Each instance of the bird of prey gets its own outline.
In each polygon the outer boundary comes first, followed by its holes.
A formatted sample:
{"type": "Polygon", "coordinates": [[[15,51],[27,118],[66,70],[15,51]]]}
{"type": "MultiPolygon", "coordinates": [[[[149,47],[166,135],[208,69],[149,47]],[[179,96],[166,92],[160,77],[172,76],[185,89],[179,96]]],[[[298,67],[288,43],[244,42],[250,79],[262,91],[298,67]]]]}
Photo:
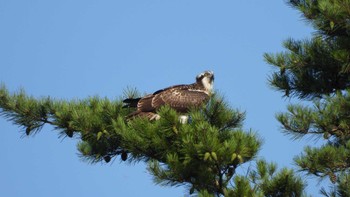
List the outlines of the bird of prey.
{"type": "MultiPolygon", "coordinates": [[[[208,101],[213,91],[214,75],[212,71],[206,71],[201,73],[196,76],[196,82],[191,84],[176,85],[165,88],[157,91],[153,93],[140,98],[130,98],[123,100],[124,104],[124,107],[133,107],[137,110],[127,115],[127,119],[135,117],[146,117],[150,120],[157,120],[161,117],[157,114],[157,110],[161,107],[165,105],[170,107],[181,114],[188,112],[188,110],[194,107],[198,107],[202,105],[207,101],[208,101]]],[[[186,122],[188,117],[186,116],[180,116],[180,122],[186,122]]]]}

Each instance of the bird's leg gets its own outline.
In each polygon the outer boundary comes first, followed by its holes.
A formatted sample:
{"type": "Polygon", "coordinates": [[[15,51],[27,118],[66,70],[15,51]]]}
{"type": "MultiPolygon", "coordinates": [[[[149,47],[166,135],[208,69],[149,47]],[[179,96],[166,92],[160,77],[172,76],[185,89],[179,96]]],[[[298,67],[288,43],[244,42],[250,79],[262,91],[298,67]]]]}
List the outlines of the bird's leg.
{"type": "Polygon", "coordinates": [[[158,120],[162,117],[160,115],[156,114],[152,114],[152,116],[148,119],[152,121],[153,120],[158,120]]]}
{"type": "Polygon", "coordinates": [[[180,115],[179,117],[179,121],[181,124],[185,124],[189,122],[188,121],[189,117],[186,115],[180,115]]]}

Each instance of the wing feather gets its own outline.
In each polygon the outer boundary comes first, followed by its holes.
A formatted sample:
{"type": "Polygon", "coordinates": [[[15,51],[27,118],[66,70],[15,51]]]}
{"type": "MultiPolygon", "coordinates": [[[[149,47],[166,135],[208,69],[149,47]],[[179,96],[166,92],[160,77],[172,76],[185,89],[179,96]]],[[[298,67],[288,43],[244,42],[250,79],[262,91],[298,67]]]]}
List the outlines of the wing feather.
{"type": "Polygon", "coordinates": [[[154,95],[152,94],[148,94],[150,95],[147,95],[140,99],[137,105],[137,111],[146,112],[152,112],[156,110],[153,106],[152,103],[153,98],[154,100],[154,95]]]}
{"type": "Polygon", "coordinates": [[[180,112],[184,112],[188,111],[191,107],[197,107],[203,104],[209,97],[209,96],[206,92],[201,90],[193,89],[187,87],[183,87],[179,86],[179,87],[168,88],[168,89],[162,91],[155,95],[152,101],[152,106],[157,109],[161,106],[164,105],[168,105],[176,110],[180,112]]]}
{"type": "Polygon", "coordinates": [[[168,105],[175,110],[180,112],[184,112],[188,111],[192,107],[197,107],[203,104],[207,100],[209,99],[209,93],[204,90],[197,88],[192,84],[188,85],[177,85],[173,86],[163,89],[157,91],[152,94],[147,95],[139,100],[137,104],[137,111],[142,112],[154,112],[162,106],[164,105],[168,105]]]}

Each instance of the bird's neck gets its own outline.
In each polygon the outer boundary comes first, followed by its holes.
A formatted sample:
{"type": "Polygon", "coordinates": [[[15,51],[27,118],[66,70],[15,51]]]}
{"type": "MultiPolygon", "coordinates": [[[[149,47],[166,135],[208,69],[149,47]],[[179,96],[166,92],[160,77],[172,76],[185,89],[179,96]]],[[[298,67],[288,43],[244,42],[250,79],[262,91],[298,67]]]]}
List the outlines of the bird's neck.
{"type": "Polygon", "coordinates": [[[210,81],[205,79],[201,80],[203,81],[196,81],[198,82],[192,85],[199,87],[197,88],[199,88],[203,90],[203,88],[205,92],[209,95],[211,95],[213,91],[213,83],[210,83],[210,81]]]}
{"type": "Polygon", "coordinates": [[[212,93],[213,89],[213,83],[209,80],[211,79],[205,78],[202,80],[202,84],[205,89],[208,93],[212,93]]]}

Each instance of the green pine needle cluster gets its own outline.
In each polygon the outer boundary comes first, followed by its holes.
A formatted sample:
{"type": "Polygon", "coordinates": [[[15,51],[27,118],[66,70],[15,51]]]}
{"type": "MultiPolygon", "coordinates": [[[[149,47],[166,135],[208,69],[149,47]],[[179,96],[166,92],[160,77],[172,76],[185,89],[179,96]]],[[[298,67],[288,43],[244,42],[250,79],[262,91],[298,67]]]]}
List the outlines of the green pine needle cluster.
{"type": "Polygon", "coordinates": [[[75,137],[80,138],[81,142],[77,145],[84,158],[92,162],[100,161],[105,157],[121,154],[123,150],[120,146],[120,136],[113,131],[113,121],[120,116],[127,113],[122,107],[122,102],[118,101],[112,102],[106,98],[102,99],[97,97],[93,97],[83,100],[64,101],[52,99],[49,97],[38,99],[29,96],[28,97],[22,89],[19,93],[10,94],[4,85],[0,89],[0,114],[17,125],[23,128],[26,135],[34,134],[41,130],[45,124],[51,125],[58,131],[60,136],[75,137]]]}
{"type": "Polygon", "coordinates": [[[298,176],[295,176],[294,172],[290,169],[284,168],[280,171],[277,171],[277,165],[274,163],[268,163],[264,160],[258,160],[256,163],[256,169],[249,173],[250,178],[256,187],[260,188],[263,192],[261,196],[304,196],[303,191],[306,185],[302,179],[298,176]]]}
{"type": "Polygon", "coordinates": [[[289,0],[291,6],[300,11],[305,19],[314,26],[317,31],[311,40],[299,40],[289,39],[284,42],[284,46],[288,51],[275,54],[264,54],[266,62],[276,67],[278,71],[273,73],[269,79],[272,86],[279,90],[284,92],[286,96],[296,96],[300,98],[309,99],[333,93],[336,90],[345,90],[349,85],[349,79],[350,67],[349,60],[350,40],[349,35],[350,31],[349,18],[350,2],[347,0],[289,0]]]}
{"type": "Polygon", "coordinates": [[[313,106],[291,105],[288,106],[288,112],[278,113],[276,117],[281,123],[285,132],[292,135],[296,138],[304,136],[306,134],[311,134],[316,136],[320,136],[334,144],[345,144],[350,138],[350,112],[350,91],[349,90],[341,92],[338,92],[332,96],[327,96],[325,99],[319,100],[318,99],[313,102],[313,106]]]}
{"type": "MultiPolygon", "coordinates": [[[[224,194],[225,197],[270,197],[281,196],[285,197],[296,196],[307,196],[304,191],[306,185],[304,181],[300,177],[295,175],[294,171],[289,169],[285,168],[279,171],[277,169],[277,165],[274,163],[269,163],[262,159],[256,161],[255,166],[256,170],[251,170],[245,175],[238,175],[234,177],[232,181],[233,187],[225,189],[224,194]]],[[[199,192],[199,196],[206,197],[213,197],[214,195],[209,193],[206,189],[199,192]]]]}
{"type": "Polygon", "coordinates": [[[349,83],[348,74],[343,71],[346,65],[337,58],[341,52],[336,43],[326,40],[321,37],[314,37],[314,39],[298,41],[291,39],[284,42],[284,47],[289,51],[275,54],[265,54],[264,57],[266,62],[276,67],[278,71],[272,74],[269,79],[270,84],[278,90],[284,92],[285,96],[296,96],[303,99],[309,99],[333,93],[336,89],[344,91],[349,83]]]}
{"type": "Polygon", "coordinates": [[[314,106],[304,106],[297,104],[289,105],[286,112],[277,114],[277,118],[281,124],[284,132],[291,135],[295,138],[300,138],[309,135],[324,139],[324,145],[320,147],[306,147],[301,155],[295,157],[295,161],[302,171],[310,175],[314,175],[322,179],[328,177],[333,184],[329,192],[322,188],[321,193],[326,196],[350,196],[349,188],[350,150],[350,95],[350,0],[288,0],[289,4],[301,13],[304,19],[314,27],[316,31],[311,39],[299,40],[289,39],[283,43],[287,51],[274,54],[265,54],[265,61],[273,66],[276,70],[270,76],[269,81],[271,86],[283,92],[285,96],[296,97],[306,100],[312,100],[314,106]]]}
{"type": "MultiPolygon", "coordinates": [[[[27,136],[39,132],[45,124],[51,125],[58,132],[59,136],[72,137],[79,139],[77,147],[83,159],[92,163],[103,161],[108,163],[114,158],[120,157],[121,160],[131,162],[147,162],[149,171],[153,176],[155,183],[170,186],[186,185],[189,189],[189,194],[198,193],[198,195],[219,196],[259,196],[281,194],[303,193],[304,183],[294,176],[293,172],[284,170],[277,172],[275,166],[268,177],[261,173],[268,163],[258,163],[258,176],[243,176],[236,173],[236,169],[245,164],[255,160],[261,147],[262,141],[254,131],[244,131],[242,127],[245,113],[229,107],[222,97],[214,94],[207,104],[201,107],[192,109],[188,114],[189,120],[187,124],[182,124],[179,120],[179,114],[167,105],[163,107],[156,112],[161,116],[160,120],[150,121],[145,118],[137,118],[127,121],[125,117],[134,109],[124,108],[121,100],[112,101],[106,98],[92,97],[86,99],[67,101],[53,99],[49,97],[37,99],[27,95],[23,90],[11,95],[4,85],[0,87],[0,115],[24,129],[27,136]],[[294,185],[301,185],[299,188],[294,185]]],[[[132,97],[140,95],[133,88],[124,93],[132,97]]]]}

